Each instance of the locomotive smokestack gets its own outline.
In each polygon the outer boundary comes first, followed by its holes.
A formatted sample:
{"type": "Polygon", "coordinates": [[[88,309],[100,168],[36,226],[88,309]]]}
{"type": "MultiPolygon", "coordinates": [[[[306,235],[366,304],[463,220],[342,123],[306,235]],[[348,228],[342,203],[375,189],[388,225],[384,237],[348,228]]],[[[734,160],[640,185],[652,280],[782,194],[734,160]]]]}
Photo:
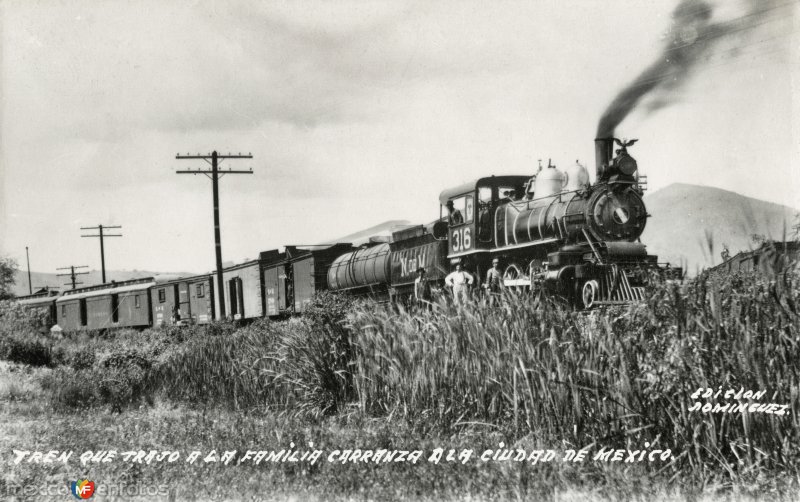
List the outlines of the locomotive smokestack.
{"type": "Polygon", "coordinates": [[[596,181],[599,181],[604,175],[613,157],[613,138],[596,138],[595,141],[596,165],[596,181]]]}

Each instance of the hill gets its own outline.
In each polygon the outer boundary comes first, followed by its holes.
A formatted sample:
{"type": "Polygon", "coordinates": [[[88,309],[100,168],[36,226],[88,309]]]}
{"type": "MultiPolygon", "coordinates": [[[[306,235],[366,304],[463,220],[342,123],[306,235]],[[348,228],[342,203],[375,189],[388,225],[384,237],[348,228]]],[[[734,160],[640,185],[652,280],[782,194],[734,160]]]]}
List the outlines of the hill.
{"type": "Polygon", "coordinates": [[[732,254],[757,247],[757,243],[753,241],[753,234],[776,240],[792,239],[798,211],[789,207],[744,196],[734,192],[711,187],[675,183],[644,197],[650,215],[642,239],[651,254],[657,254],[660,261],[667,261],[676,265],[682,265],[692,276],[699,269],[721,263],[720,253],[725,245],[732,254]]]}
{"type": "Polygon", "coordinates": [[[328,243],[342,243],[347,242],[357,246],[368,242],[370,237],[377,237],[381,236],[385,237],[390,236],[392,232],[412,224],[407,220],[390,220],[374,226],[339,238],[326,240],[321,244],[328,243]]]}

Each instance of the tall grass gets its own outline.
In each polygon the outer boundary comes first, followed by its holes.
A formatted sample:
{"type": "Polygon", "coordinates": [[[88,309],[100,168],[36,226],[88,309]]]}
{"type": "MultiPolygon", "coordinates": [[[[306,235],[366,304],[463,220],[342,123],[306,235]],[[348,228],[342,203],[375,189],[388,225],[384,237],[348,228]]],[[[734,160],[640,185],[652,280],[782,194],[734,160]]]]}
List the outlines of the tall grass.
{"type": "Polygon", "coordinates": [[[350,363],[352,359],[348,332],[341,322],[352,307],[353,300],[341,295],[323,293],[316,296],[307,308],[304,319],[295,318],[278,324],[264,319],[246,326],[228,336],[204,337],[183,346],[157,367],[150,380],[153,390],[160,390],[170,397],[189,401],[225,403],[237,409],[264,406],[296,414],[320,416],[338,412],[352,397],[350,363]]]}
{"type": "Polygon", "coordinates": [[[785,275],[783,281],[768,281],[756,276],[740,274],[723,281],[698,280],[683,286],[666,284],[652,291],[647,303],[586,313],[572,312],[550,302],[511,297],[498,309],[475,303],[467,308],[444,307],[430,312],[361,308],[352,318],[355,365],[353,380],[362,411],[372,414],[401,414],[453,426],[469,422],[503,424],[520,434],[533,433],[541,439],[564,440],[579,446],[595,443],[638,446],[646,441],[674,449],[684,462],[697,466],[723,465],[732,473],[743,473],[758,466],[791,467],[797,472],[799,437],[797,431],[800,407],[800,324],[794,308],[799,291],[785,275]],[[792,404],[791,414],[783,417],[757,413],[707,414],[687,411],[695,402],[689,396],[700,387],[768,390],[763,402],[792,404]]]}
{"type": "Polygon", "coordinates": [[[685,284],[664,284],[651,290],[645,303],[578,313],[548,299],[510,296],[498,307],[475,303],[460,308],[441,302],[430,311],[354,303],[338,295],[321,295],[311,304],[308,317],[279,323],[262,320],[236,330],[231,324],[184,330],[148,330],[54,342],[58,359],[71,366],[57,374],[49,388],[62,390],[57,400],[78,403],[112,402],[120,406],[141,401],[141,393],[194,403],[239,409],[265,407],[288,413],[318,416],[357,410],[365,416],[399,416],[418,426],[453,432],[468,424],[484,424],[516,437],[528,436],[540,444],[559,442],[576,448],[590,445],[640,449],[648,441],[652,448],[672,448],[680,465],[696,473],[711,472],[737,479],[758,475],[763,469],[800,475],[800,329],[797,275],[781,274],[768,277],[740,273],[720,278],[701,277],[685,284]],[[696,401],[690,397],[699,387],[767,390],[762,402],[792,405],[786,417],[759,413],[706,413],[688,410],[696,401]],[[109,384],[87,393],[87,387],[102,376],[109,384]],[[90,362],[76,356],[92,353],[90,362]],[[114,386],[128,381],[126,389],[114,386]]]}

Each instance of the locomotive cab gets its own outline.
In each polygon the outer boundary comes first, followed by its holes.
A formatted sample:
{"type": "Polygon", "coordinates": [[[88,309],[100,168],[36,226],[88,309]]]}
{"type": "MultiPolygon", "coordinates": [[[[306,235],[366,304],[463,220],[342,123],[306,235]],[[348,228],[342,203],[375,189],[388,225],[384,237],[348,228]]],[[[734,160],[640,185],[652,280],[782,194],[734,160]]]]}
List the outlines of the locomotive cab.
{"type": "Polygon", "coordinates": [[[497,207],[521,198],[530,176],[492,176],[475,180],[442,192],[440,196],[440,223],[437,237],[444,238],[442,234],[446,225],[448,245],[448,259],[454,259],[472,255],[487,254],[494,245],[494,213],[497,207]]]}

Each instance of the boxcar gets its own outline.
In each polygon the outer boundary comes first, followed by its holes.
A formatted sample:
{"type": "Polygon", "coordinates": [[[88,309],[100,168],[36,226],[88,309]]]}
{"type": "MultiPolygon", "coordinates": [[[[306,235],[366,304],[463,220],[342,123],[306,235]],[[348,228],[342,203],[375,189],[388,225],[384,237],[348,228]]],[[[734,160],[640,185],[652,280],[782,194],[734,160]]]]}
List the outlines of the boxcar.
{"type": "Polygon", "coordinates": [[[156,278],[151,294],[151,306],[154,326],[172,325],[203,324],[210,322],[214,319],[215,302],[211,275],[200,275],[191,277],[178,278],[168,277],[156,278]]]}
{"type": "Polygon", "coordinates": [[[232,319],[239,320],[254,318],[263,316],[263,297],[262,293],[259,260],[254,260],[223,269],[224,297],[227,315],[232,319]]]}
{"type": "Polygon", "coordinates": [[[286,254],[275,251],[266,256],[262,255],[264,259],[262,263],[262,280],[264,289],[265,315],[271,317],[283,315],[291,311],[291,304],[290,300],[291,288],[288,280],[286,254]]]}
{"type": "Polygon", "coordinates": [[[56,300],[58,325],[65,331],[104,329],[122,327],[149,327],[152,321],[150,296],[150,289],[155,283],[152,277],[115,283],[106,284],[67,291],[56,300]]]}
{"type": "Polygon", "coordinates": [[[353,251],[353,247],[349,244],[338,244],[303,249],[293,246],[286,246],[287,264],[287,272],[290,276],[292,287],[291,307],[294,313],[302,313],[316,291],[327,289],[327,273],[328,269],[335,259],[343,254],[353,251]]]}
{"type": "MultiPolygon", "coordinates": [[[[226,316],[231,319],[244,320],[257,318],[272,314],[267,313],[267,304],[265,282],[269,276],[264,274],[267,269],[285,261],[285,255],[277,250],[261,251],[258,259],[227,267],[223,269],[223,280],[225,308],[226,316]]],[[[215,283],[215,291],[218,295],[218,290],[215,283]]],[[[222,318],[219,313],[216,318],[222,318]]]]}

